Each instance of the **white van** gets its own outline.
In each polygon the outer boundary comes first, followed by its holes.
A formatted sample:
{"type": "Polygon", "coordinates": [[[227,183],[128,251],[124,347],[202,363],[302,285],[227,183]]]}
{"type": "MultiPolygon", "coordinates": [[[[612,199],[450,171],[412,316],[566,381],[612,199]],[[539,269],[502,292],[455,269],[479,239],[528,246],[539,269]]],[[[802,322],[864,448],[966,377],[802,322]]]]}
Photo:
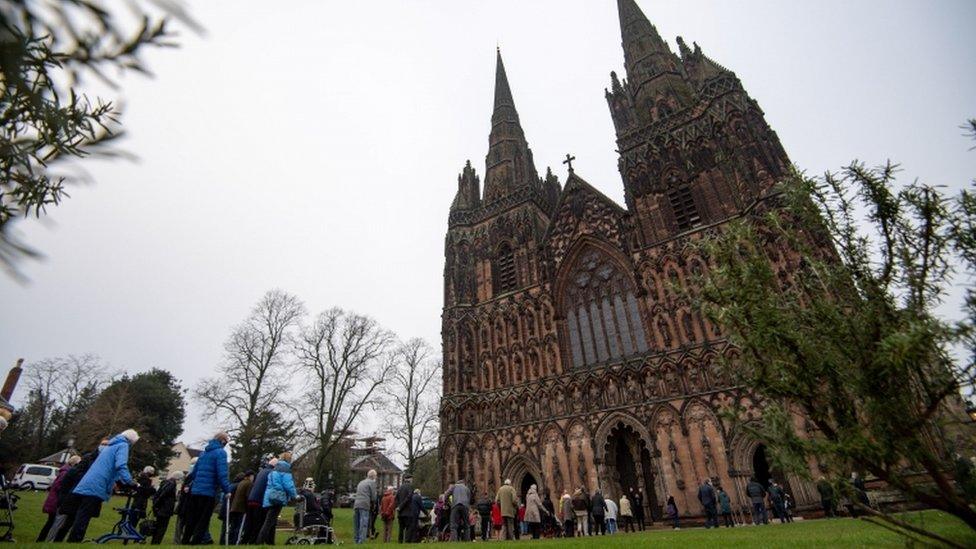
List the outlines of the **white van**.
{"type": "Polygon", "coordinates": [[[43,489],[47,490],[57,477],[58,468],[52,466],[36,464],[22,464],[9,485],[13,488],[26,490],[43,489]]]}

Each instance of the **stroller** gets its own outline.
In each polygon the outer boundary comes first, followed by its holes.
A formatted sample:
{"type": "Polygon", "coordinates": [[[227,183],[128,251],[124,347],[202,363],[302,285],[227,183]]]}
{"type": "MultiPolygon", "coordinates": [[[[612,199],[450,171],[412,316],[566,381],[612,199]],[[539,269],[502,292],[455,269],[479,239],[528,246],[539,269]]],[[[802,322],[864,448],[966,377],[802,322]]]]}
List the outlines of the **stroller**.
{"type": "Polygon", "coordinates": [[[331,523],[333,518],[331,497],[328,491],[317,497],[313,491],[302,488],[299,492],[299,498],[294,517],[295,527],[294,534],[284,542],[288,545],[299,544],[303,545],[314,544],[338,544],[331,523]]]}
{"type": "Polygon", "coordinates": [[[17,494],[10,492],[5,477],[0,473],[0,542],[13,542],[13,532],[14,528],[13,511],[17,509],[16,504],[19,498],[17,494]]]}
{"type": "Polygon", "coordinates": [[[121,540],[125,545],[129,542],[138,543],[144,543],[147,538],[135,528],[141,512],[132,507],[132,500],[135,493],[133,490],[128,490],[125,495],[127,499],[123,508],[114,508],[120,515],[120,519],[113,527],[111,532],[103,535],[95,539],[94,542],[100,544],[106,543],[110,541],[121,540]]]}

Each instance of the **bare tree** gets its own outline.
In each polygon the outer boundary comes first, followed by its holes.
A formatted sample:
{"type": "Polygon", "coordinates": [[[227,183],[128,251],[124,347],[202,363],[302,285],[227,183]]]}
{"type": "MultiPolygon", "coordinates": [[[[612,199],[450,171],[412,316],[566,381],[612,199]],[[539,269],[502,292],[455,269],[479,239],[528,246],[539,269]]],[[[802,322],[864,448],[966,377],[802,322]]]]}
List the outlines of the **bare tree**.
{"type": "Polygon", "coordinates": [[[294,332],[305,312],[304,306],[298,298],[280,290],[271,290],[261,299],[244,322],[234,328],[225,345],[225,360],[219,371],[219,377],[202,380],[194,392],[195,398],[204,405],[208,416],[227,423],[226,429],[234,438],[233,453],[236,464],[246,467],[257,465],[262,452],[273,451],[290,437],[296,420],[286,420],[280,412],[286,405],[287,376],[283,372],[292,354],[294,332]],[[268,446],[262,447],[250,442],[259,440],[268,446]],[[276,421],[267,421],[272,416],[276,421]]]}
{"type": "Polygon", "coordinates": [[[38,402],[40,414],[34,427],[34,443],[40,452],[60,445],[68,435],[69,427],[78,419],[78,415],[86,409],[110,380],[110,376],[97,355],[87,354],[48,358],[28,364],[26,378],[28,390],[38,402]]]}
{"type": "Polygon", "coordinates": [[[364,409],[378,403],[379,389],[390,369],[392,358],[390,351],[394,338],[392,334],[382,328],[371,318],[337,308],[332,308],[320,314],[314,323],[303,329],[296,345],[298,367],[309,376],[309,385],[304,394],[311,420],[305,430],[316,450],[313,475],[318,483],[324,482],[330,455],[341,436],[348,431],[364,409]]]}
{"type": "Polygon", "coordinates": [[[406,461],[406,471],[413,473],[417,459],[425,454],[437,444],[437,408],[439,381],[441,368],[439,363],[432,359],[432,348],[421,338],[414,338],[399,346],[395,353],[395,367],[391,370],[388,382],[383,385],[383,394],[387,403],[386,434],[399,444],[397,451],[406,461]]]}

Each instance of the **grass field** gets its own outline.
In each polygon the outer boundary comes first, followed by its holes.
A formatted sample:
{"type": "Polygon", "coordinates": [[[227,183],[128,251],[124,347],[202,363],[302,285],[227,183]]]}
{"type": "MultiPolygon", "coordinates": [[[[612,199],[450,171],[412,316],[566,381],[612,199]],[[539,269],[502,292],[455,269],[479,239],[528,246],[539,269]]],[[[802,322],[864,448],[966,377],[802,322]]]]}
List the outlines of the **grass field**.
{"type": "MultiPolygon", "coordinates": [[[[716,547],[723,546],[748,547],[906,547],[906,539],[885,529],[860,520],[843,519],[801,521],[791,524],[711,530],[696,528],[678,530],[658,529],[636,534],[622,534],[600,538],[579,538],[560,540],[523,541],[513,543],[529,543],[555,548],[581,548],[586,547],[631,548],[635,546],[670,545],[685,547],[716,547]]],[[[39,547],[56,547],[58,544],[33,544],[35,539],[46,518],[41,509],[45,492],[20,492],[21,499],[15,514],[16,529],[14,533],[18,544],[29,544],[39,547]]],[[[936,532],[965,546],[976,547],[976,534],[955,518],[937,511],[906,513],[902,518],[936,532]]],[[[89,537],[95,537],[110,530],[119,515],[110,509],[122,504],[122,500],[114,500],[103,507],[102,516],[92,521],[88,531],[89,537]]],[[[339,509],[336,513],[335,528],[339,539],[346,544],[352,544],[352,513],[350,509],[339,509]]],[[[212,520],[211,529],[215,540],[219,539],[219,521],[212,520]]],[[[291,533],[280,529],[276,539],[281,545],[291,533]]],[[[290,521],[292,512],[287,508],[281,515],[290,521]]],[[[171,523],[166,541],[172,541],[172,527],[171,523]]],[[[462,544],[441,544],[446,547],[462,544]]],[[[366,546],[383,545],[375,542],[366,546]]]]}

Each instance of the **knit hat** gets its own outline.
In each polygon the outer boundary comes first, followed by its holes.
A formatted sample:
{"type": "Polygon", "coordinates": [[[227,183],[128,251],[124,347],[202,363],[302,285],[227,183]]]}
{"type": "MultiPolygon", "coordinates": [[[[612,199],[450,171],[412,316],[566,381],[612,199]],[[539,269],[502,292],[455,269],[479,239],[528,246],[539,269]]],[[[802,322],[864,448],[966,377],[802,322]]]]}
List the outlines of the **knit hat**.
{"type": "Polygon", "coordinates": [[[120,434],[127,439],[132,445],[139,440],[139,436],[137,432],[133,429],[127,429],[120,434]]]}

